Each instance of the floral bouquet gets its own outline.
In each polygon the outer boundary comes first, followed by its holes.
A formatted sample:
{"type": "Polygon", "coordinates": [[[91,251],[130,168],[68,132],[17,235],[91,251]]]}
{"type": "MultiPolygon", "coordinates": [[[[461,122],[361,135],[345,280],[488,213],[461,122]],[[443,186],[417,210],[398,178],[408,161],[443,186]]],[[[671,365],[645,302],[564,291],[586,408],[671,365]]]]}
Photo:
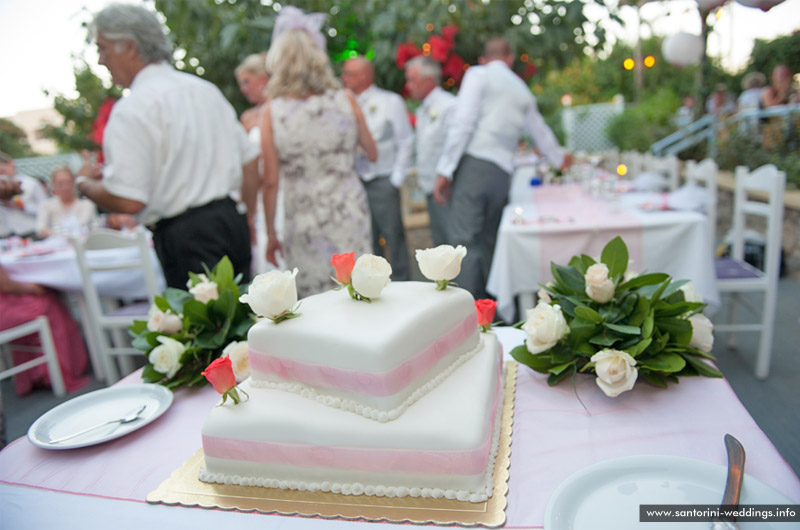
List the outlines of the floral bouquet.
{"type": "Polygon", "coordinates": [[[688,281],[673,281],[667,274],[653,273],[638,275],[627,270],[629,257],[627,247],[621,238],[616,237],[604,247],[599,263],[587,255],[573,257],[568,265],[550,264],[554,280],[539,291],[539,301],[536,307],[527,311],[526,321],[517,325],[527,333],[526,343],[511,350],[514,359],[540,373],[548,374],[548,385],[554,385],[576,373],[594,374],[598,385],[608,396],[613,397],[633,388],[638,376],[657,386],[666,387],[669,381],[677,383],[680,376],[699,375],[710,377],[722,377],[721,373],[706,360],[716,360],[710,353],[713,343],[712,324],[701,312],[705,306],[688,281]]]}
{"type": "Polygon", "coordinates": [[[222,357],[230,357],[237,379],[241,380],[249,374],[246,342],[247,332],[255,320],[247,305],[239,301],[241,276],[234,277],[232,264],[225,256],[212,270],[202,274],[189,273],[188,291],[168,287],[161,297],[156,297],[147,321],[136,321],[129,327],[134,347],[144,352],[148,362],[143,371],[143,381],[150,383],[159,383],[171,389],[187,386],[203,386],[208,382],[203,372],[213,360],[222,357]]]}

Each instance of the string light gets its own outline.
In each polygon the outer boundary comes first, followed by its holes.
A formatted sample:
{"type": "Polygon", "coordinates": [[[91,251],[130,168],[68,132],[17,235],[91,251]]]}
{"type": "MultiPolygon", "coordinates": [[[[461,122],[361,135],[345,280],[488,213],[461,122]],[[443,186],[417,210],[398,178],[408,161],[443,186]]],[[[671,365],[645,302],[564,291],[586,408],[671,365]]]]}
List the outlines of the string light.
{"type": "Polygon", "coordinates": [[[631,58],[626,58],[623,63],[623,67],[627,70],[632,70],[634,67],[635,63],[633,59],[631,58]]]}
{"type": "Polygon", "coordinates": [[[617,174],[620,176],[624,176],[628,173],[628,169],[626,165],[624,164],[619,164],[617,167],[617,174]]]}
{"type": "Polygon", "coordinates": [[[650,68],[654,66],[655,62],[655,58],[652,56],[646,56],[643,61],[645,67],[646,67],[650,68]]]}

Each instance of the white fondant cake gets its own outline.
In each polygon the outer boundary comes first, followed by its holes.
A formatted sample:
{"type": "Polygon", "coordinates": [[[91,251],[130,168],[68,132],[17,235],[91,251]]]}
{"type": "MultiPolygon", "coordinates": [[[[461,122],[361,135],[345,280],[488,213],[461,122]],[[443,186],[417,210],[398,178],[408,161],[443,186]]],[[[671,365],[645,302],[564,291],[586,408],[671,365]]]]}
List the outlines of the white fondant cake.
{"type": "Polygon", "coordinates": [[[430,282],[393,282],[384,289],[380,298],[368,303],[353,301],[345,292],[331,291],[303,299],[299,311],[302,317],[275,324],[265,319],[251,328],[248,336],[252,384],[302,394],[330,406],[351,411],[381,422],[393,420],[455,367],[453,363],[462,362],[477,350],[479,334],[474,300],[467,291],[455,287],[438,292],[430,282]]]}
{"type": "Polygon", "coordinates": [[[205,464],[200,473],[201,481],[358,495],[430,497],[482,502],[492,495],[494,462],[498,444],[503,395],[501,350],[495,335],[477,333],[474,300],[465,290],[453,288],[438,292],[431,283],[399,282],[390,284],[379,299],[369,304],[352,300],[343,292],[325,293],[302,300],[301,317],[280,323],[262,322],[250,329],[249,340],[251,352],[266,351],[282,360],[280,366],[292,366],[277,377],[295,374],[297,361],[323,370],[359,371],[363,374],[353,380],[372,390],[371,377],[390,372],[433,349],[439,358],[422,370],[412,368],[406,393],[391,422],[375,421],[361,400],[369,401],[370,393],[350,392],[345,399],[324,385],[310,390],[298,381],[271,383],[273,387],[263,386],[276,374],[251,368],[253,375],[241,385],[250,397],[244,403],[214,407],[202,430],[205,464]],[[467,337],[456,340],[444,338],[452,335],[467,337]],[[286,393],[290,384],[298,388],[286,393]],[[273,341],[272,331],[280,338],[273,341]]]}

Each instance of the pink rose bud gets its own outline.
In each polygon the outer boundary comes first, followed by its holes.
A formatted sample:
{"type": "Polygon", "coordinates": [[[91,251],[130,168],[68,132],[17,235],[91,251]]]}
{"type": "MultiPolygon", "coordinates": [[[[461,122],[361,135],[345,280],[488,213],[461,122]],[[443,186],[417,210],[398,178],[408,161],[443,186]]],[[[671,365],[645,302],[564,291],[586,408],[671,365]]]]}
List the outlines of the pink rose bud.
{"type": "Polygon", "coordinates": [[[334,254],[331,259],[331,265],[335,268],[336,274],[336,280],[340,283],[345,285],[350,283],[351,274],[355,264],[355,255],[353,251],[349,253],[341,254],[334,254]]]}
{"type": "Polygon", "coordinates": [[[229,357],[221,357],[211,362],[202,374],[213,386],[215,390],[220,394],[224,394],[236,386],[236,381],[232,366],[232,363],[229,357]]]}
{"type": "Polygon", "coordinates": [[[492,323],[495,317],[497,302],[489,299],[480,299],[475,301],[476,310],[477,310],[478,325],[484,329],[488,328],[492,323]]]}

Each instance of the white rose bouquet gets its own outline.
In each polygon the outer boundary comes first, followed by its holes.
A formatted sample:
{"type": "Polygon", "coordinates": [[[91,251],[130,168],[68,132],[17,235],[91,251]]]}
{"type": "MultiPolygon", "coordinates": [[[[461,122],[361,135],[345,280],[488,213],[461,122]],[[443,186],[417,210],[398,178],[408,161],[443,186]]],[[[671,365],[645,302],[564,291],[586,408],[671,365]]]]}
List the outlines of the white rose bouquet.
{"type": "MultiPolygon", "coordinates": [[[[149,361],[142,373],[143,381],[150,383],[160,383],[172,389],[187,386],[204,386],[208,381],[202,373],[211,362],[220,357],[230,344],[246,340],[248,330],[255,320],[247,305],[239,301],[242,288],[239,277],[234,277],[232,264],[225,256],[210,272],[207,268],[204,274],[190,273],[186,290],[168,288],[162,295],[156,298],[146,321],[134,321],[129,329],[133,339],[133,346],[144,353],[149,361]]],[[[243,368],[246,361],[241,359],[241,346],[235,354],[233,349],[228,350],[228,356],[243,368]]]]}
{"type": "Polygon", "coordinates": [[[623,240],[617,236],[604,247],[599,262],[586,255],[573,257],[568,265],[551,264],[553,281],[541,287],[538,306],[527,311],[526,320],[516,325],[527,333],[526,343],[511,350],[512,358],[536,371],[548,375],[548,384],[553,385],[576,373],[595,374],[597,384],[606,395],[613,397],[632,389],[639,377],[657,386],[666,387],[668,382],[677,382],[680,376],[699,375],[710,377],[723,377],[712,364],[713,325],[701,312],[705,306],[688,281],[673,281],[667,274],[655,273],[636,275],[626,274],[629,260],[628,250],[623,240]]]}

